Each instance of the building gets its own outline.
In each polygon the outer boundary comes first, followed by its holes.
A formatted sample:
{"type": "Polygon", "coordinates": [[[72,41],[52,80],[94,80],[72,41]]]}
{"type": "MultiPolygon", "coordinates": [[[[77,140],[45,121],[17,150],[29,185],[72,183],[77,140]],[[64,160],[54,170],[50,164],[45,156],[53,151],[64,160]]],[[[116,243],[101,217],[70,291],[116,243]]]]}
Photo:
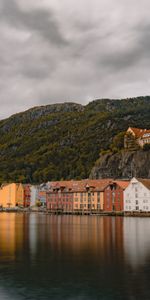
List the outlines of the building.
{"type": "Polygon", "coordinates": [[[141,129],[137,128],[129,127],[125,135],[124,140],[124,147],[127,149],[136,149],[140,147],[141,147],[142,149],[145,144],[150,144],[150,130],[145,129],[141,129]]]}
{"type": "Polygon", "coordinates": [[[29,188],[31,188],[30,184],[25,184],[23,185],[24,189],[24,207],[29,207],[30,206],[31,196],[31,189],[29,188]]]}
{"type": "Polygon", "coordinates": [[[47,209],[53,212],[55,211],[66,212],[72,212],[73,210],[73,193],[72,189],[73,183],[72,181],[62,181],[58,182],[51,182],[50,190],[48,191],[46,195],[46,199],[47,209]]]}
{"type": "Polygon", "coordinates": [[[40,206],[45,207],[46,207],[46,196],[48,189],[47,185],[45,184],[41,184],[38,188],[38,202],[40,206]]]}
{"type": "Polygon", "coordinates": [[[50,189],[47,193],[47,206],[48,210],[53,211],[70,212],[85,212],[83,213],[90,212],[98,212],[103,211],[104,202],[103,198],[103,194],[104,188],[108,183],[110,179],[105,179],[107,180],[90,180],[72,181],[68,181],[52,182],[51,185],[50,189]]]}
{"type": "Polygon", "coordinates": [[[38,186],[32,185],[30,187],[31,194],[30,197],[30,207],[33,207],[37,205],[38,201],[38,186]]]}
{"type": "Polygon", "coordinates": [[[131,211],[141,211],[145,212],[149,211],[150,213],[150,179],[139,179],[133,178],[130,182],[124,193],[124,211],[130,212],[131,211]]]}
{"type": "Polygon", "coordinates": [[[2,185],[1,189],[0,190],[0,206],[4,208],[8,208],[23,207],[24,205],[24,189],[22,184],[20,183],[9,183],[11,184],[6,184],[2,185]]]}
{"type": "Polygon", "coordinates": [[[80,211],[85,212],[100,212],[104,210],[104,188],[108,185],[109,179],[102,179],[98,180],[84,180],[80,182],[74,184],[73,191],[73,211],[76,212],[80,211]]]}
{"type": "Polygon", "coordinates": [[[105,187],[104,192],[104,211],[107,212],[119,212],[124,210],[124,192],[127,187],[128,187],[129,183],[129,181],[112,181],[105,187]]]}

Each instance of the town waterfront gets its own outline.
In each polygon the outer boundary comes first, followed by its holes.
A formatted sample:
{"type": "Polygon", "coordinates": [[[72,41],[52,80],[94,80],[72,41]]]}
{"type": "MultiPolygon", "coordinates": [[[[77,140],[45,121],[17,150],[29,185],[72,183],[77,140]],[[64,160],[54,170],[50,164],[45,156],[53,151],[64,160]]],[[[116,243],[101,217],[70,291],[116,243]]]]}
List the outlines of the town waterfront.
{"type": "Polygon", "coordinates": [[[64,299],[75,300],[73,299],[81,300],[100,299],[105,300],[150,299],[150,287],[149,283],[150,273],[150,218],[144,218],[96,216],[71,216],[59,215],[61,216],[33,213],[29,214],[9,213],[0,213],[0,300],[22,300],[26,299],[31,300],[64,299]]]}

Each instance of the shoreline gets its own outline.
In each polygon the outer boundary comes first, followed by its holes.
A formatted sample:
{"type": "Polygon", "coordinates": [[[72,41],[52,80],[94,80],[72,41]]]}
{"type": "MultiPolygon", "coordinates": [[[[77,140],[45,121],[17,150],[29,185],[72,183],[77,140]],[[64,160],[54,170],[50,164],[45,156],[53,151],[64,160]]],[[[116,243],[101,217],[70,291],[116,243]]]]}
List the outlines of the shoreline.
{"type": "Polygon", "coordinates": [[[44,209],[2,209],[4,210],[0,210],[0,213],[21,213],[28,214],[33,213],[49,215],[63,215],[82,216],[108,216],[119,217],[117,216],[124,217],[150,217],[150,212],[112,212],[91,212],[85,211],[87,212],[79,211],[69,212],[55,211],[51,211],[44,209]]]}

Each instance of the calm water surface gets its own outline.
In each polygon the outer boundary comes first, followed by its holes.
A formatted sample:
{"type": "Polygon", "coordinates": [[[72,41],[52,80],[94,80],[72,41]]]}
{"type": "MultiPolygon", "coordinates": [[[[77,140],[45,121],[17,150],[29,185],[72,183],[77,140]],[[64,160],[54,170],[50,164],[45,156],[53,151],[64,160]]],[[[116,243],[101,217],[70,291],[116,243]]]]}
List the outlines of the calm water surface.
{"type": "Polygon", "coordinates": [[[46,299],[93,300],[97,299],[108,300],[119,300],[129,299],[150,300],[150,218],[134,218],[83,216],[52,216],[41,214],[33,214],[27,215],[23,214],[3,213],[0,216],[0,300],[22,300],[26,299],[31,300],[46,299]]]}

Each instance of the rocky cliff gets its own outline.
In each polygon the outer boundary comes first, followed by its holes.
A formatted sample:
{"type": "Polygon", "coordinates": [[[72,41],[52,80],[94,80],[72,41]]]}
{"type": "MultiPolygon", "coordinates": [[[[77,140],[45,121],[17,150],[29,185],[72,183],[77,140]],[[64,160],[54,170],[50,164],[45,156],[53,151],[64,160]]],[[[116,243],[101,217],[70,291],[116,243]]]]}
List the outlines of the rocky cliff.
{"type": "Polygon", "coordinates": [[[90,176],[90,178],[95,179],[108,177],[119,178],[131,178],[135,176],[135,177],[146,178],[150,178],[150,151],[127,151],[123,150],[118,153],[113,154],[111,152],[104,155],[100,155],[100,158],[96,161],[95,165],[92,170],[90,176]]]}

